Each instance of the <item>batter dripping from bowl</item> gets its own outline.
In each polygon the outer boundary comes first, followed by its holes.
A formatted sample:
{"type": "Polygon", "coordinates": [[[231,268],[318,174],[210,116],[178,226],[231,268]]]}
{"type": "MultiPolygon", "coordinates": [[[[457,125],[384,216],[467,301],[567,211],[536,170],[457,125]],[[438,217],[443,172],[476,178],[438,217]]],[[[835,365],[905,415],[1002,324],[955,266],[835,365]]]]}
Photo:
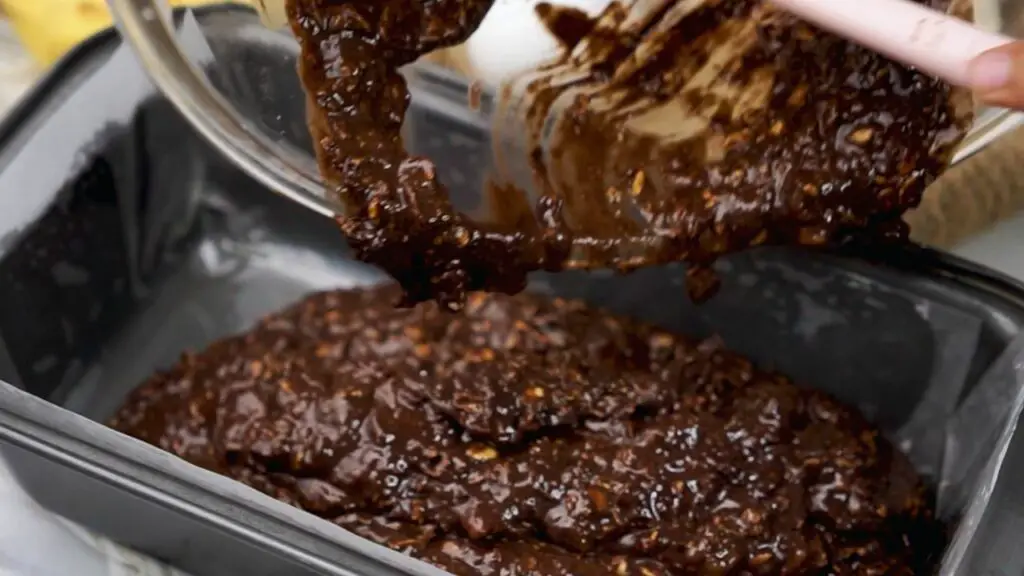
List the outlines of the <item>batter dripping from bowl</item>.
{"type": "MultiPolygon", "coordinates": [[[[502,187],[503,218],[491,223],[472,221],[454,208],[431,160],[408,155],[399,134],[410,96],[399,68],[429,51],[465,41],[486,14],[490,0],[377,1],[287,0],[288,18],[302,49],[300,76],[308,96],[309,124],[322,174],[349,210],[340,226],[360,259],[382,267],[401,283],[407,304],[435,298],[452,310],[460,308],[468,291],[516,292],[524,288],[528,272],[576,267],[613,267],[621,270],[678,260],[691,265],[689,289],[697,297],[710,293],[709,265],[723,254],[765,244],[823,245],[856,239],[902,241],[908,236],[901,214],[918,203],[926,186],[943,170],[972,119],[969,94],[808,25],[757,0],[638,1],[632,6],[615,2],[577,37],[564,37],[568,49],[560,60],[520,81],[522,99],[506,105],[525,114],[537,198],[526,204],[527,192],[502,187]]],[[[922,0],[934,9],[947,9],[944,0],[922,0]]]]}

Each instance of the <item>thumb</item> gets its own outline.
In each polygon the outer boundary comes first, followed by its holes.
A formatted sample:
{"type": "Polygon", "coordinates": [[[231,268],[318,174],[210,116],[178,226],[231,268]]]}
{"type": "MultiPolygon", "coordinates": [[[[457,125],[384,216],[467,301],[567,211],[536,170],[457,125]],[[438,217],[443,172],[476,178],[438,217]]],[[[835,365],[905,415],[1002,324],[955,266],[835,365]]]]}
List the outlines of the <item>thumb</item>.
{"type": "Polygon", "coordinates": [[[974,59],[969,66],[969,76],[971,87],[980,101],[987,105],[1024,110],[1024,42],[1016,41],[986,52],[974,59]]]}

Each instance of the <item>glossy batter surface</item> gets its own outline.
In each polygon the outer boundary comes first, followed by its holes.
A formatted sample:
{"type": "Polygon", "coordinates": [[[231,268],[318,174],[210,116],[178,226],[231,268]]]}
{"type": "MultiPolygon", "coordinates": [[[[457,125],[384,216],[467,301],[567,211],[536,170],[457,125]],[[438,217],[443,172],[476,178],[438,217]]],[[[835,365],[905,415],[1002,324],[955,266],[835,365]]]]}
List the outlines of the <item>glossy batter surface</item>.
{"type": "MultiPolygon", "coordinates": [[[[502,212],[490,223],[473,222],[454,208],[431,160],[408,155],[399,134],[410,96],[398,68],[433,50],[463,42],[479,24],[493,0],[288,0],[288,16],[302,50],[300,76],[308,96],[309,122],[321,171],[350,212],[340,225],[361,259],[386,269],[404,288],[407,304],[434,298],[453,310],[463,305],[467,290],[518,292],[530,271],[609,266],[624,270],[681,259],[694,267],[690,292],[699,297],[713,290],[707,268],[719,255],[763,244],[818,245],[843,241],[852,236],[902,241],[908,236],[900,214],[917,204],[925,187],[942,171],[969,124],[972,108],[967,94],[802,23],[759,0],[642,0],[614,3],[595,21],[547,6],[541,14],[567,47],[562,59],[521,80],[521,91],[507,94],[507,107],[518,110],[511,123],[523,130],[536,195],[505,185],[502,212]]],[[[944,0],[926,0],[936,9],[947,9],[944,0]]]]}
{"type": "Polygon", "coordinates": [[[390,288],[319,293],[261,321],[252,331],[218,342],[141,384],[110,423],[114,428],[334,522],[362,536],[460,574],[541,575],[931,575],[944,541],[924,487],[905,457],[855,412],[821,393],[800,389],[782,375],[761,371],[713,341],[698,342],[594,310],[578,302],[535,297],[470,294],[465,310],[455,316],[433,304],[395,310],[401,290],[390,288]]]}

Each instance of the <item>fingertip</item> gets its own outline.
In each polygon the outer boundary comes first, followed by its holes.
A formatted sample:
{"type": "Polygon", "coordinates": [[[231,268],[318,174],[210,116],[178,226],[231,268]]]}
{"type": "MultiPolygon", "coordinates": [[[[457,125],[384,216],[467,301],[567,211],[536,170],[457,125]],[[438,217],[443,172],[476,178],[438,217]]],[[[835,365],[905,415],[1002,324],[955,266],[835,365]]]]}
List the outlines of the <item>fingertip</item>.
{"type": "Polygon", "coordinates": [[[971,87],[980,92],[987,92],[1003,88],[1011,82],[1013,73],[1014,61],[1010,54],[997,49],[992,51],[986,52],[975,58],[971,63],[968,69],[968,75],[971,87]]]}

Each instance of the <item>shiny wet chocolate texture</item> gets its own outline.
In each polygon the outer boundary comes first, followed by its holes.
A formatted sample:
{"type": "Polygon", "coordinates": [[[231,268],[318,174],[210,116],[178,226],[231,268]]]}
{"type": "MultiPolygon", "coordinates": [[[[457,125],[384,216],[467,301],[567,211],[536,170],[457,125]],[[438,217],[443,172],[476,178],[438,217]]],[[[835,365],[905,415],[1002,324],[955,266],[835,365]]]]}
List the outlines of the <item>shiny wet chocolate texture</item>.
{"type": "Polygon", "coordinates": [[[889,575],[932,574],[944,544],[943,527],[934,517],[930,499],[908,460],[855,411],[818,392],[800,389],[782,375],[761,371],[713,341],[698,342],[592,309],[578,302],[536,297],[470,294],[464,311],[455,315],[433,303],[396,310],[401,290],[393,287],[316,294],[259,322],[252,331],[219,341],[202,352],[185,354],[176,365],[139,386],[111,421],[111,426],[203,467],[235,479],[365,537],[461,575],[889,575]]]}
{"type": "MultiPolygon", "coordinates": [[[[398,68],[433,50],[465,41],[489,9],[492,0],[287,0],[289,21],[302,49],[299,73],[308,98],[309,124],[322,173],[349,210],[340,226],[361,259],[384,268],[404,287],[406,304],[435,298],[451,310],[460,308],[469,290],[515,293],[524,287],[527,272],[572,267],[629,269],[681,259],[692,266],[688,289],[693,297],[707,297],[716,287],[709,265],[723,254],[765,244],[827,245],[849,241],[904,242],[908,233],[900,215],[918,203],[926,186],[945,168],[972,115],[969,95],[800,22],[759,0],[646,0],[612,4],[597,20],[581,23],[579,14],[544,8],[542,15],[567,46],[562,59],[518,80],[498,109],[515,111],[513,125],[526,126],[526,151],[538,195],[536,199],[498,177],[504,201],[493,222],[473,222],[455,209],[431,159],[409,156],[399,134],[410,96],[398,68]]],[[[925,0],[936,9],[949,8],[944,0],[925,0]]]]}

